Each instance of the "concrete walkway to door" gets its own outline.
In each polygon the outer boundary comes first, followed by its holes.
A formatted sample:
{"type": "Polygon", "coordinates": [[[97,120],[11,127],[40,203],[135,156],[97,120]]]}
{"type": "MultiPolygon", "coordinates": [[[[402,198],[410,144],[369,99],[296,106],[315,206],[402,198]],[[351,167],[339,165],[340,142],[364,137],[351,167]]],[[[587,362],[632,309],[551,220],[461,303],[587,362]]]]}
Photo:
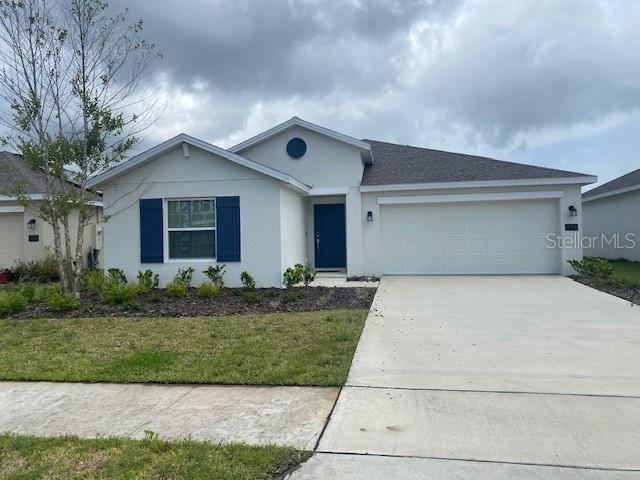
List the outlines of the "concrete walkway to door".
{"type": "Polygon", "coordinates": [[[320,442],[317,455],[291,477],[296,479],[317,478],[383,479],[392,473],[398,478],[504,478],[619,479],[640,478],[640,308],[562,277],[383,277],[356,353],[348,380],[320,442]]]}

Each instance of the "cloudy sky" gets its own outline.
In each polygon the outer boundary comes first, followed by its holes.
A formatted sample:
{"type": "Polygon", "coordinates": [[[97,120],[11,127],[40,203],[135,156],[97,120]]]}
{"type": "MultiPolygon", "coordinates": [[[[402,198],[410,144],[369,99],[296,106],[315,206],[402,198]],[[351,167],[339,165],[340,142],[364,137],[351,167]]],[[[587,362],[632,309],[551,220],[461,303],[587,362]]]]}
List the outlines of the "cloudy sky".
{"type": "Polygon", "coordinates": [[[183,131],[226,148],[295,115],[353,136],[463,152],[596,174],[604,181],[640,167],[640,2],[633,0],[444,0],[174,0],[111,1],[113,9],[129,6],[131,16],[144,19],[146,38],[156,43],[164,56],[148,79],[167,103],[160,120],[146,132],[142,148],[183,131]]]}

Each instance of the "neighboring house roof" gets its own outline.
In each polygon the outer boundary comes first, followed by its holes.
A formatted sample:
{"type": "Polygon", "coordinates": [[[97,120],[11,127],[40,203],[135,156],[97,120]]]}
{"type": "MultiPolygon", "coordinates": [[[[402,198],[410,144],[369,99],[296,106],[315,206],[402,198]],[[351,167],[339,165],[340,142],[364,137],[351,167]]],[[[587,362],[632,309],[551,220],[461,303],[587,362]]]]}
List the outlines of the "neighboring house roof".
{"type": "Polygon", "coordinates": [[[631,191],[640,189],[640,168],[601,185],[588,191],[583,194],[583,201],[589,201],[607,197],[624,193],[631,191]]]}
{"type": "Polygon", "coordinates": [[[121,175],[130,170],[153,160],[165,152],[184,144],[191,145],[224,158],[230,161],[273,178],[282,182],[301,192],[306,193],[310,192],[310,187],[302,182],[283,172],[253,161],[241,156],[206,142],[182,133],[110,169],[105,172],[90,179],[88,183],[89,187],[97,187],[116,177],[121,175]]]}
{"type": "Polygon", "coordinates": [[[447,182],[510,181],[526,180],[577,179],[574,183],[593,183],[597,178],[585,174],[517,163],[498,160],[486,157],[429,149],[370,140],[364,140],[371,145],[375,163],[365,167],[362,183],[363,186],[399,185],[412,184],[425,184],[447,182]]]}
{"type": "MultiPolygon", "coordinates": [[[[22,155],[4,151],[0,153],[0,200],[13,200],[17,197],[17,193],[25,194],[32,200],[40,200],[46,192],[46,178],[44,173],[31,169],[26,163],[22,155]]],[[[101,205],[102,198],[100,194],[95,192],[88,192],[89,197],[97,204],[101,205]]],[[[66,180],[70,189],[78,186],[71,180],[66,180]]],[[[71,178],[73,172],[66,171],[71,178]]]]}
{"type": "Polygon", "coordinates": [[[14,153],[4,151],[0,153],[0,195],[6,195],[14,190],[18,185],[25,193],[32,194],[43,194],[46,190],[46,183],[44,174],[40,172],[33,170],[27,166],[22,156],[14,153]]]}
{"type": "Polygon", "coordinates": [[[317,133],[326,136],[335,140],[358,148],[364,152],[363,159],[367,164],[373,163],[373,159],[370,153],[371,149],[370,145],[366,142],[312,123],[296,117],[292,118],[230,148],[229,151],[236,153],[240,153],[273,137],[295,127],[300,127],[317,133]]]}

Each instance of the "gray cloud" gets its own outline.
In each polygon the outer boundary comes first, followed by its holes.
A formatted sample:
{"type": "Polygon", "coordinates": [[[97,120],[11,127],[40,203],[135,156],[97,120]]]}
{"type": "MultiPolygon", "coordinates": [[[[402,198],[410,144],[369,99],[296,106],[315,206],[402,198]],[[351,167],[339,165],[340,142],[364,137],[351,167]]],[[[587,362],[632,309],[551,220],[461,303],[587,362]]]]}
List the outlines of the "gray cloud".
{"type": "Polygon", "coordinates": [[[640,125],[640,35],[640,3],[630,0],[405,0],[183,0],[176,2],[111,0],[114,10],[129,6],[131,17],[144,19],[145,34],[165,55],[148,82],[156,83],[168,107],[161,118],[147,133],[143,147],[183,131],[226,147],[296,115],[355,136],[476,153],[600,174],[605,178],[640,166],[633,158],[640,145],[635,132],[640,125]]]}

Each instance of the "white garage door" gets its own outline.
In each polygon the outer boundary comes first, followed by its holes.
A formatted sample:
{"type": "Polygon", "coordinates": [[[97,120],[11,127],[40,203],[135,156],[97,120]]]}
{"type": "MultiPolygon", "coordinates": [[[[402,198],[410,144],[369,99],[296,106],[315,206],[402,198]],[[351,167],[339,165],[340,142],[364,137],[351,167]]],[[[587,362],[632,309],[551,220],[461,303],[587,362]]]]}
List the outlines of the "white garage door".
{"type": "Polygon", "coordinates": [[[389,274],[556,274],[559,269],[558,249],[548,248],[547,233],[558,232],[558,200],[528,200],[523,201],[435,204],[395,205],[385,205],[381,207],[381,227],[383,258],[383,272],[389,274]]]}
{"type": "Polygon", "coordinates": [[[10,267],[22,256],[23,242],[23,213],[0,213],[0,269],[10,267]]]}

